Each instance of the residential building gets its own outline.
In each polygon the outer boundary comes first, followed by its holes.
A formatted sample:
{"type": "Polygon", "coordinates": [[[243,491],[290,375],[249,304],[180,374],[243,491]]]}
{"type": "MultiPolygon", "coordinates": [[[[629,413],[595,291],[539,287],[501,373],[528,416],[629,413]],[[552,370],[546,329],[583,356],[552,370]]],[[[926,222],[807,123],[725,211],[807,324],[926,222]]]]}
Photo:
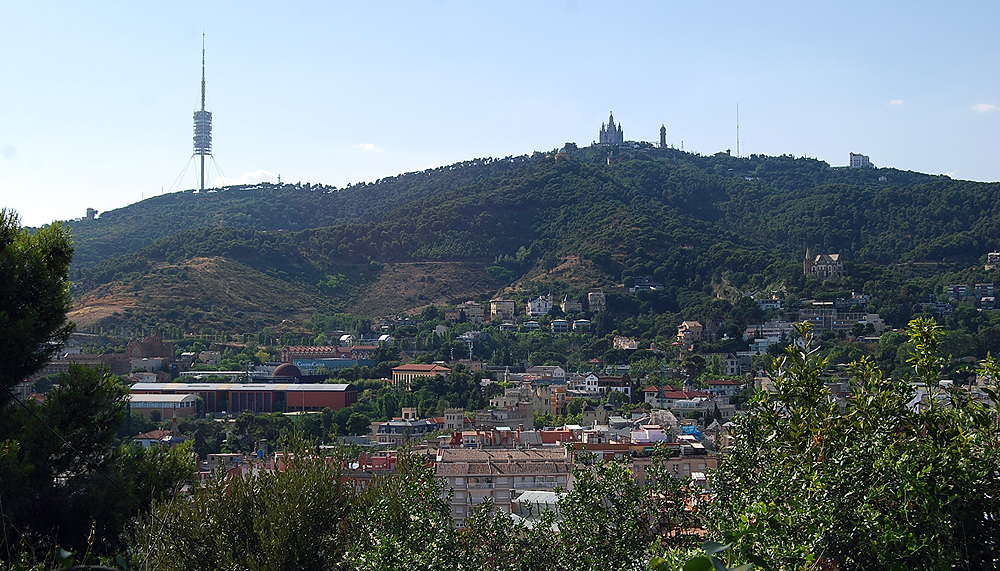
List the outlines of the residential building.
{"type": "Polygon", "coordinates": [[[565,370],[558,366],[545,366],[540,365],[527,368],[525,372],[525,380],[530,381],[535,381],[551,383],[566,383],[567,378],[567,374],[565,370]]]}
{"type": "Polygon", "coordinates": [[[800,310],[798,314],[798,320],[810,322],[816,331],[850,332],[859,322],[864,325],[871,324],[876,333],[882,333],[886,327],[884,321],[877,313],[849,312],[840,312],[834,307],[833,302],[813,302],[813,304],[800,310]]]}
{"type": "Polygon", "coordinates": [[[606,305],[606,296],[604,292],[598,289],[589,291],[587,296],[588,304],[588,310],[595,313],[605,309],[606,305]]]}
{"type": "Polygon", "coordinates": [[[170,430],[158,429],[145,433],[141,433],[133,437],[133,442],[144,448],[151,448],[155,446],[169,446],[181,443],[185,440],[183,437],[173,435],[170,430]]]}
{"type": "Polygon", "coordinates": [[[974,294],[978,301],[985,297],[991,297],[995,296],[995,289],[993,283],[975,283],[974,294]]]}
{"type": "Polygon", "coordinates": [[[476,411],[475,416],[475,426],[480,429],[503,429],[501,428],[528,430],[534,430],[534,408],[531,402],[518,402],[514,406],[501,409],[494,408],[476,411]]]}
{"type": "Polygon", "coordinates": [[[475,324],[482,324],[485,320],[485,309],[483,305],[472,301],[468,301],[458,306],[458,308],[462,311],[466,321],[475,324]]]}
{"type": "Polygon", "coordinates": [[[684,321],[678,326],[677,333],[678,340],[684,348],[689,349],[693,347],[694,343],[704,340],[704,328],[700,322],[696,321],[684,321]]]}
{"type": "Polygon", "coordinates": [[[968,285],[964,284],[953,284],[946,286],[945,290],[949,299],[953,301],[957,300],[959,301],[969,297],[970,293],[968,285]]]}
{"type": "Polygon", "coordinates": [[[652,276],[636,276],[634,279],[634,285],[628,289],[631,293],[635,293],[639,291],[655,291],[662,290],[664,286],[662,280],[659,279],[652,276]]]}
{"type": "Polygon", "coordinates": [[[588,333],[591,328],[591,322],[586,319],[579,319],[573,321],[572,328],[573,333],[588,333]]]}
{"type": "Polygon", "coordinates": [[[562,319],[554,319],[551,323],[550,327],[553,334],[569,333],[571,329],[569,321],[562,319]]]}
{"type": "Polygon", "coordinates": [[[513,321],[516,316],[516,302],[512,300],[495,299],[490,301],[490,318],[491,320],[513,321]]]}
{"type": "MultiPolygon", "coordinates": [[[[341,359],[350,360],[373,359],[378,349],[378,345],[343,345],[339,346],[291,346],[282,348],[281,362],[298,364],[299,361],[307,361],[329,359],[341,359]]],[[[353,336],[346,336],[351,338],[347,341],[353,342],[353,336]]]]}
{"type": "Polygon", "coordinates": [[[550,295],[540,296],[528,302],[526,309],[526,313],[531,317],[539,317],[548,314],[554,306],[550,295]]]}
{"type": "Polygon", "coordinates": [[[714,371],[714,367],[719,367],[717,374],[728,376],[737,376],[745,373],[744,366],[749,367],[751,363],[750,357],[742,357],[729,353],[708,353],[706,354],[700,354],[709,367],[708,371],[714,371]]]}
{"type": "Polygon", "coordinates": [[[462,430],[473,425],[473,421],[467,417],[464,409],[456,408],[449,408],[444,411],[445,425],[445,430],[462,430]]]}
{"type": "Polygon", "coordinates": [[[510,513],[512,502],[517,493],[529,490],[551,491],[557,489],[572,489],[572,478],[573,464],[567,451],[563,448],[549,449],[483,449],[447,448],[440,450],[435,463],[436,474],[446,482],[446,493],[451,493],[451,514],[456,526],[461,527],[474,508],[489,500],[497,511],[510,513]]]}
{"type": "Polygon", "coordinates": [[[613,345],[614,349],[630,351],[638,350],[639,346],[639,341],[635,339],[622,336],[615,336],[613,340],[613,345]]]}
{"type": "Polygon", "coordinates": [[[579,300],[565,296],[561,304],[561,308],[564,313],[574,313],[583,311],[583,307],[579,300]]]}
{"type": "Polygon", "coordinates": [[[386,422],[380,423],[374,435],[374,441],[380,445],[394,446],[398,447],[409,442],[419,442],[426,436],[439,429],[439,425],[432,420],[424,419],[408,418],[404,419],[396,419],[386,422]]]}
{"type": "Polygon", "coordinates": [[[604,374],[596,374],[597,380],[597,388],[599,393],[605,394],[611,391],[622,392],[631,399],[632,385],[632,381],[628,374],[626,373],[620,376],[604,374]]]}

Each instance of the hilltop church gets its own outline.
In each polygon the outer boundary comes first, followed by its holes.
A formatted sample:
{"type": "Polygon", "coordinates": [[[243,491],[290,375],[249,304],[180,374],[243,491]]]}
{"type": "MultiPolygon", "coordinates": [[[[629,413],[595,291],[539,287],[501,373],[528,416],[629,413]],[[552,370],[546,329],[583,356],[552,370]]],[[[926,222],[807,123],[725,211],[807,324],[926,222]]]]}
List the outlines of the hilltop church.
{"type": "Polygon", "coordinates": [[[622,127],[619,125],[616,127],[613,117],[613,113],[611,113],[607,124],[602,124],[599,136],[599,143],[602,145],[621,145],[624,141],[624,137],[622,127]]]}

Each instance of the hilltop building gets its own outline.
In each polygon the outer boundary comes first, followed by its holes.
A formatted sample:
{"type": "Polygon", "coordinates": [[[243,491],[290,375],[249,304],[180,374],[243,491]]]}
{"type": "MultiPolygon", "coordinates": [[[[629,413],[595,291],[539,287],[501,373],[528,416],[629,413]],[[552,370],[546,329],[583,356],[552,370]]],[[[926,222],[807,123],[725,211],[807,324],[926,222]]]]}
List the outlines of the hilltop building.
{"type": "Polygon", "coordinates": [[[812,275],[822,279],[847,277],[847,272],[839,253],[835,254],[819,254],[813,255],[808,247],[803,262],[803,270],[805,275],[812,275]]]}
{"type": "Polygon", "coordinates": [[[599,143],[602,145],[621,145],[624,141],[623,131],[621,125],[616,126],[613,117],[613,112],[609,116],[609,120],[606,125],[602,123],[602,126],[599,135],[599,143]]]}
{"type": "Polygon", "coordinates": [[[660,148],[666,148],[666,143],[667,131],[665,125],[661,125],[661,128],[659,134],[660,135],[659,144],[660,148]]]}
{"type": "Polygon", "coordinates": [[[856,154],[852,152],[850,155],[849,168],[874,168],[874,166],[872,165],[868,156],[861,154],[856,154]]]}

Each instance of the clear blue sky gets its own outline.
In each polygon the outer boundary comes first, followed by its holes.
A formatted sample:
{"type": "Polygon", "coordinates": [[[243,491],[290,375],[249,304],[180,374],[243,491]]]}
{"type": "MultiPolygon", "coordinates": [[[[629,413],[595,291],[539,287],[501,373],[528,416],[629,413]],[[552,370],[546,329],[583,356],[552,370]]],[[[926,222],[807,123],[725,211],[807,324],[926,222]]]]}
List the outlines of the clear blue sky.
{"type": "Polygon", "coordinates": [[[865,153],[875,164],[988,182],[1000,180],[1000,61],[1000,2],[597,2],[563,0],[550,2],[234,2],[6,3],[0,12],[0,204],[17,209],[28,226],[82,216],[87,207],[107,211],[171,189],[196,187],[194,167],[174,186],[192,153],[192,115],[199,103],[202,31],[207,35],[208,109],[214,113],[214,158],[229,179],[324,183],[340,186],[478,157],[515,155],[556,148],[568,141],[590,145],[612,109],[628,140],[656,141],[661,123],[667,126],[669,144],[705,154],[736,147],[736,108],[739,104],[742,153],[805,155],[843,166],[850,152],[865,153]]]}

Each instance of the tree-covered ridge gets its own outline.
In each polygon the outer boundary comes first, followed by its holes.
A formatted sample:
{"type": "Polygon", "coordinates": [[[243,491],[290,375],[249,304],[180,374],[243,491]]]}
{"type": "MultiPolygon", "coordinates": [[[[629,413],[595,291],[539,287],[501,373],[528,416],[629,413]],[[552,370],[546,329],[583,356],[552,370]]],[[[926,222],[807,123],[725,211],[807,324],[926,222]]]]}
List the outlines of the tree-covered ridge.
{"type": "Polygon", "coordinates": [[[204,193],[188,191],[155,196],[129,206],[105,212],[96,220],[78,220],[70,222],[77,250],[74,267],[88,267],[110,257],[132,253],[162,238],[187,230],[204,227],[227,227],[271,231],[296,231],[351,222],[368,222],[380,220],[387,212],[401,204],[446,190],[488,179],[531,162],[531,158],[523,157],[475,159],[439,168],[387,177],[371,183],[357,183],[341,189],[327,185],[306,183],[238,185],[204,193]]]}
{"type": "Polygon", "coordinates": [[[541,223],[558,224],[572,233],[580,228],[564,223],[579,220],[592,229],[621,221],[618,205],[649,206],[648,215],[668,224],[681,216],[681,225],[697,234],[723,229],[770,250],[799,256],[806,246],[845,254],[851,262],[888,262],[948,258],[974,259],[994,247],[992,241],[997,232],[997,186],[897,170],[832,168],[824,162],[809,158],[705,156],[649,147],[622,151],[609,157],[603,148],[571,149],[568,154],[476,160],[343,188],[307,184],[239,186],[203,194],[184,192],[157,196],[125,208],[105,212],[99,219],[72,222],[77,252],[75,267],[87,267],[109,257],[137,251],[161,238],[199,227],[229,227],[268,231],[295,231],[342,226],[341,233],[385,222],[353,247],[379,256],[452,257],[466,250],[451,245],[462,240],[462,231],[478,234],[473,255],[489,257],[509,253],[509,236],[521,237],[541,223]],[[607,211],[581,213],[592,202],[606,202],[607,211]],[[414,226],[399,238],[392,233],[397,224],[414,226]],[[709,225],[700,228],[692,220],[709,225]]]}
{"type": "MultiPolygon", "coordinates": [[[[514,159],[473,161],[335,192],[317,187],[269,190],[280,197],[268,227],[214,225],[168,234],[135,252],[74,270],[73,276],[82,291],[149,270],[156,263],[181,263],[191,258],[224,257],[286,281],[310,295],[335,292],[340,312],[369,294],[383,264],[435,261],[476,265],[498,281],[496,286],[513,285],[528,296],[555,289],[574,296],[589,286],[615,286],[648,275],[663,288],[613,306],[619,328],[647,335],[654,319],[659,336],[681,319],[727,319],[741,296],[748,292],[781,290],[803,299],[824,293],[828,286],[802,275],[801,260],[807,246],[815,252],[839,252],[847,261],[850,275],[833,289],[866,293],[875,298],[871,308],[897,327],[906,323],[918,302],[941,293],[942,281],[979,263],[998,235],[997,184],[976,183],[889,169],[838,169],[811,158],[705,156],[641,146],[613,152],[595,147],[514,159]],[[587,283],[561,284],[549,272],[571,257],[587,266],[587,283]],[[361,201],[371,198],[365,214],[342,219],[343,211],[322,201],[361,201]],[[931,280],[919,275],[928,266],[905,263],[936,263],[931,280]]],[[[268,204],[267,192],[231,190],[207,195],[161,198],[168,207],[175,200],[188,200],[193,213],[202,205],[256,203],[261,212],[268,204]]],[[[398,309],[418,309],[431,301],[413,296],[412,306],[398,309]]],[[[499,290],[481,290],[472,297],[487,298],[499,290]]],[[[435,303],[453,303],[446,295],[435,303]]],[[[162,218],[174,216],[171,206],[162,218]]]]}

